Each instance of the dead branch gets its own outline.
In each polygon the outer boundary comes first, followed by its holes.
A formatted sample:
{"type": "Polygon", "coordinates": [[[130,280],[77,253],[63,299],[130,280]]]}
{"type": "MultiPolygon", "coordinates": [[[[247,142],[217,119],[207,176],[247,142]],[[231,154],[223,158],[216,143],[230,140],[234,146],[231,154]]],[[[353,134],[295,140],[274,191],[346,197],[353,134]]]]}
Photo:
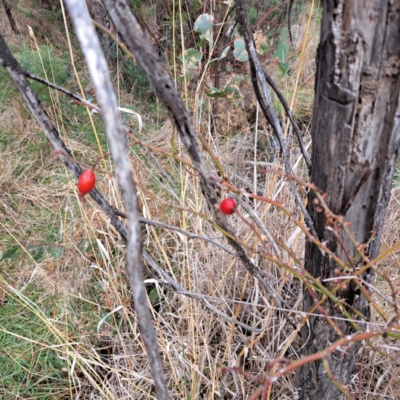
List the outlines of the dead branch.
{"type": "MultiPolygon", "coordinates": [[[[294,176],[295,175],[290,161],[290,157],[288,149],[279,120],[273,107],[272,100],[267,84],[266,77],[259,60],[256,52],[254,40],[250,23],[244,0],[236,0],[237,14],[237,18],[243,29],[243,35],[249,57],[251,75],[254,91],[265,117],[274,130],[280,144],[281,149],[286,172],[294,176]]],[[[303,214],[308,227],[313,236],[317,237],[313,222],[303,203],[303,200],[294,182],[289,181],[297,203],[303,214]]]]}
{"type": "Polygon", "coordinates": [[[99,104],[102,110],[102,116],[112,156],[114,160],[117,177],[124,201],[129,224],[129,230],[127,246],[127,266],[129,278],[134,300],[134,305],[142,338],[146,348],[153,374],[158,399],[169,399],[168,391],[162,362],[158,347],[156,334],[152,323],[152,319],[148,304],[146,289],[143,281],[142,248],[136,185],[133,180],[131,166],[125,146],[125,137],[122,124],[118,110],[118,104],[107,63],[102,51],[101,46],[90,17],[86,10],[84,0],[67,0],[66,2],[81,48],[86,60],[99,104]]]}
{"type": "Polygon", "coordinates": [[[188,112],[170,74],[159,60],[152,46],[132,12],[126,0],[105,0],[105,5],[114,25],[118,26],[121,39],[128,51],[132,53],[156,91],[158,97],[165,105],[185,147],[199,176],[200,185],[203,193],[216,222],[224,231],[229,233],[227,240],[235,250],[238,257],[251,275],[257,278],[269,293],[269,286],[262,277],[242,246],[234,238],[234,232],[226,217],[219,210],[219,196],[215,186],[210,179],[210,175],[198,141],[198,136],[193,126],[188,112]]]}

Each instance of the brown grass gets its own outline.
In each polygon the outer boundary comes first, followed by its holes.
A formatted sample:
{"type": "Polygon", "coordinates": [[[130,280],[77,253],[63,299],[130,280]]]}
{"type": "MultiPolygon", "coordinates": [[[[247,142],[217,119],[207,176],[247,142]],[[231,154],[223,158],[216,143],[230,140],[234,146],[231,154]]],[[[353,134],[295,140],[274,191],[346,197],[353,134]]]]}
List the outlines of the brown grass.
{"type": "MultiPolygon", "coordinates": [[[[49,145],[43,145],[41,152],[29,152],[44,140],[38,127],[19,100],[13,99],[0,118],[1,129],[12,137],[6,147],[2,147],[0,161],[0,212],[4,217],[0,230],[0,249],[4,252],[16,243],[22,250],[19,259],[5,262],[10,268],[1,268],[0,307],[7,307],[7,300],[14,296],[20,299],[22,309],[40,316],[43,323],[56,339],[57,355],[65,360],[63,393],[58,398],[140,399],[155,398],[150,367],[138,329],[126,275],[124,245],[107,219],[90,199],[85,205],[79,202],[74,180],[53,155],[49,145]],[[50,253],[38,261],[27,255],[29,243],[44,247],[55,245],[63,250],[59,258],[50,253]],[[28,283],[35,289],[27,291],[40,293],[33,311],[24,293],[28,283]],[[51,317],[40,312],[50,307],[51,317]]],[[[263,334],[256,334],[234,325],[215,314],[197,301],[170,290],[152,270],[146,270],[146,283],[172,398],[206,398],[247,399],[257,388],[258,384],[239,374],[221,374],[222,367],[239,366],[261,377],[271,360],[284,356],[290,359],[298,359],[300,342],[286,322],[274,309],[274,304],[236,258],[206,242],[191,240],[176,232],[143,226],[143,245],[156,261],[187,290],[205,297],[218,309],[253,327],[265,326],[263,334]]],[[[226,239],[201,214],[208,214],[196,177],[188,173],[182,165],[165,155],[154,153],[159,165],[141,148],[131,149],[132,168],[141,190],[140,199],[144,217],[178,226],[226,245],[226,239]]],[[[279,155],[274,148],[270,128],[260,119],[257,135],[245,118],[235,124],[235,134],[210,136],[207,131],[209,117],[204,114],[202,130],[233,184],[245,189],[281,201],[287,209],[296,211],[293,197],[285,181],[275,173],[265,173],[265,168],[278,165],[279,155]]],[[[303,27],[308,16],[305,12],[293,28],[296,38],[291,62],[293,71],[289,78],[280,78],[286,93],[295,95],[294,112],[306,126],[311,118],[315,51],[318,38],[316,21],[312,21],[311,34],[305,39],[303,27]],[[297,62],[305,40],[307,58],[301,66],[297,62]],[[294,81],[300,67],[298,87],[294,92],[294,81]]],[[[364,398],[397,399],[400,388],[397,378],[399,374],[398,344],[383,338],[368,344],[359,363],[364,398]]],[[[304,252],[304,238],[290,219],[275,207],[248,200],[250,204],[274,236],[289,246],[301,260],[304,252]]],[[[299,283],[279,267],[254,256],[257,264],[265,273],[269,282],[290,304],[293,318],[301,322],[302,295],[299,283]]],[[[122,202],[111,162],[99,165],[97,187],[114,206],[123,209],[122,202]]],[[[399,242],[398,219],[399,190],[394,189],[383,236],[383,249],[399,242]]],[[[159,130],[145,129],[142,135],[145,142],[171,153],[172,126],[167,120],[159,130]]],[[[95,160],[98,149],[95,143],[87,149],[69,132],[62,132],[68,146],[78,159],[95,160]]],[[[270,399],[292,399],[294,391],[293,374],[274,384],[270,399]]],[[[238,237],[256,250],[259,244],[254,232],[237,217],[231,216],[238,237]]],[[[381,262],[381,269],[392,276],[397,288],[400,284],[397,254],[391,254],[381,262]]],[[[292,160],[300,176],[306,176],[298,151],[292,146],[292,160]]],[[[32,353],[51,346],[49,342],[32,343],[32,353]]],[[[174,148],[181,157],[187,156],[174,133],[174,148]]],[[[358,394],[359,372],[352,381],[350,392],[358,394]]],[[[294,264],[284,251],[279,255],[285,263],[294,264]]],[[[120,93],[126,105],[133,99],[130,94],[120,93]]],[[[0,29],[7,26],[3,15],[0,20],[0,29]]],[[[226,113],[224,123],[229,126],[231,116],[226,113]]],[[[379,289],[388,293],[384,281],[379,289]]],[[[1,398],[14,398],[4,391],[1,398]]]]}

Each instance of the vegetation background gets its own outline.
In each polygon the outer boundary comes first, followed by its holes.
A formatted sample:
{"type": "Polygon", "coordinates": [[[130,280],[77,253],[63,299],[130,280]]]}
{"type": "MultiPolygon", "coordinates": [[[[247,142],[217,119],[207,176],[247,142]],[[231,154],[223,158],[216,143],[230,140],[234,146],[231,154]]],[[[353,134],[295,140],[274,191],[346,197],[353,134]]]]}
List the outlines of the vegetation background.
{"type": "MultiPolygon", "coordinates": [[[[155,398],[150,369],[137,326],[126,272],[124,244],[105,216],[89,198],[85,204],[78,200],[75,178],[59,161],[4,70],[0,69],[0,311],[0,397],[6,399],[106,399],[155,398]]],[[[299,358],[300,340],[272,302],[235,257],[208,241],[196,240],[176,231],[143,224],[143,246],[181,286],[249,326],[266,326],[262,334],[246,330],[215,314],[195,298],[171,291],[150,268],[145,281],[166,370],[171,398],[249,398],[260,384],[242,374],[221,372],[223,367],[241,366],[246,371],[262,375],[273,358],[299,358]]],[[[218,36],[218,24],[205,33],[195,29],[197,18],[212,12],[217,22],[232,20],[225,3],[151,1],[131,1],[131,6],[174,77],[196,125],[235,186],[281,202],[287,210],[297,212],[291,191],[276,169],[280,166],[279,146],[257,108],[239,42],[229,44],[230,50],[223,59],[216,51],[214,63],[207,63],[206,50],[216,44],[200,34],[212,34],[212,41],[218,36]]],[[[140,189],[140,202],[143,216],[218,242],[227,247],[223,234],[215,229],[208,218],[196,177],[185,167],[186,156],[165,110],[161,107],[142,70],[100,32],[121,106],[129,110],[122,117],[137,139],[130,141],[129,152],[136,182],[140,189]]],[[[249,14],[259,38],[259,53],[264,65],[286,97],[304,135],[304,143],[310,148],[309,131],[313,104],[315,53],[319,39],[320,5],[313,1],[295,1],[291,17],[290,42],[287,17],[287,1],[250,1],[249,14]]],[[[19,62],[29,71],[96,102],[89,76],[69,21],[60,2],[53,0],[2,1],[0,30],[19,62]],[[14,27],[5,10],[11,8],[14,27]]],[[[97,189],[117,208],[123,207],[100,116],[39,83],[31,84],[75,158],[90,164],[106,154],[97,169],[97,189]]],[[[398,399],[400,394],[398,345],[391,339],[380,338],[365,345],[348,392],[368,398],[398,399]]],[[[247,244],[271,284],[290,307],[295,321],[302,323],[300,281],[277,266],[257,257],[256,251],[258,239],[249,225],[235,215],[230,217],[239,238],[247,244]]],[[[279,208],[250,199],[243,204],[258,214],[276,239],[291,249],[301,261],[304,256],[304,236],[288,215],[279,208]]],[[[397,290],[400,284],[397,250],[400,246],[398,223],[399,185],[395,180],[382,241],[381,270],[390,276],[397,290]]],[[[275,99],[275,106],[285,128],[296,175],[307,180],[307,171],[280,103],[275,99]]],[[[268,399],[294,399],[294,375],[288,375],[271,387],[268,399]]],[[[388,283],[381,279],[376,285],[383,294],[389,293],[388,283]]],[[[288,265],[295,264],[289,253],[281,251],[281,259],[288,265]]],[[[375,301],[389,313],[390,304],[377,295],[375,301]]],[[[107,28],[101,9],[92,17],[107,28]]],[[[381,321],[374,317],[373,322],[381,327],[381,321]]]]}

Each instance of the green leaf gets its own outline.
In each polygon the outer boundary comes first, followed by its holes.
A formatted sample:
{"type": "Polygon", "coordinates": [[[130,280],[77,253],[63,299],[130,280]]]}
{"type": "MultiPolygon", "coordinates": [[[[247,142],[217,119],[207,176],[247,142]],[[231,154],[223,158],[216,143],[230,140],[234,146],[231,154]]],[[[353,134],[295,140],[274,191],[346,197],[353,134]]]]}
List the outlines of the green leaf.
{"type": "Polygon", "coordinates": [[[234,49],[233,53],[236,60],[240,62],[243,62],[248,60],[248,56],[247,52],[245,48],[245,43],[243,37],[240,37],[234,41],[234,49]]]}
{"type": "Polygon", "coordinates": [[[214,19],[213,15],[207,14],[201,14],[197,19],[194,25],[194,31],[200,33],[201,38],[206,40],[211,44],[213,43],[212,34],[212,30],[214,19]]]}
{"type": "Polygon", "coordinates": [[[281,63],[283,63],[288,60],[287,59],[287,53],[289,46],[287,42],[288,30],[285,28],[281,30],[281,35],[280,42],[278,48],[274,54],[273,57],[274,57],[278,58],[281,63]]]}
{"type": "Polygon", "coordinates": [[[278,65],[280,69],[284,74],[286,76],[289,69],[289,62],[287,61],[283,62],[278,62],[278,65]]]}
{"type": "Polygon", "coordinates": [[[200,39],[197,43],[197,46],[200,48],[204,47],[207,41],[205,37],[202,35],[201,34],[200,39]]]}
{"type": "Polygon", "coordinates": [[[239,86],[233,81],[226,83],[224,90],[226,94],[227,99],[230,100],[238,100],[242,98],[242,97],[239,86]]]}
{"type": "Polygon", "coordinates": [[[158,301],[159,297],[158,293],[157,288],[153,288],[150,292],[148,296],[149,296],[149,301],[150,299],[151,304],[153,304],[158,301]]]}
{"type": "Polygon", "coordinates": [[[38,262],[42,261],[45,257],[45,254],[43,248],[39,247],[38,246],[37,251],[35,251],[32,255],[33,259],[37,262],[38,262]]]}
{"type": "Polygon", "coordinates": [[[241,81],[242,83],[243,78],[241,76],[235,75],[237,76],[233,76],[232,79],[233,83],[237,86],[240,85],[241,81]]]}
{"type": "Polygon", "coordinates": [[[4,254],[2,255],[1,260],[11,259],[15,259],[18,257],[18,253],[19,247],[13,246],[15,247],[8,248],[4,254]]]}
{"type": "Polygon", "coordinates": [[[183,63],[181,72],[183,76],[186,76],[190,80],[194,78],[195,76],[194,72],[197,69],[203,55],[203,53],[193,48],[190,48],[185,51],[184,56],[184,58],[182,54],[179,58],[182,62],[183,63]]]}
{"type": "Polygon", "coordinates": [[[269,49],[269,48],[268,44],[264,43],[263,42],[260,46],[259,54],[262,55],[265,53],[263,52],[268,53],[269,49]]]}
{"type": "Polygon", "coordinates": [[[204,34],[209,30],[212,28],[213,24],[214,17],[212,15],[208,14],[201,14],[197,19],[194,25],[194,31],[199,33],[204,34]]]}
{"type": "Polygon", "coordinates": [[[220,58],[219,56],[219,60],[220,60],[226,57],[229,50],[229,46],[227,46],[222,52],[220,58]]]}
{"type": "Polygon", "coordinates": [[[197,63],[201,60],[202,56],[202,52],[198,51],[199,50],[192,48],[190,48],[185,50],[184,56],[182,55],[179,56],[180,61],[183,62],[188,63],[192,62],[193,63],[197,63]]]}
{"type": "Polygon", "coordinates": [[[212,98],[223,98],[227,97],[227,94],[223,91],[216,89],[218,88],[212,87],[206,91],[206,93],[207,95],[212,98]]]}

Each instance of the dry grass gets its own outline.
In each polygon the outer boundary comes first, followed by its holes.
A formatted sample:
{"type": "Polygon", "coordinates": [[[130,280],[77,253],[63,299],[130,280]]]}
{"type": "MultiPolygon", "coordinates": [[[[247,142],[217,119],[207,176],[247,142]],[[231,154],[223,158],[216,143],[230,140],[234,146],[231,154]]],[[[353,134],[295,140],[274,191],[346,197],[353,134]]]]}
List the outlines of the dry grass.
{"type": "MultiPolygon", "coordinates": [[[[26,372],[28,378],[13,381],[20,386],[14,388],[0,371],[2,398],[140,399],[155,398],[150,368],[138,328],[126,275],[124,245],[107,219],[90,199],[85,205],[79,202],[73,179],[54,156],[36,124],[16,97],[1,115],[0,212],[4,217],[0,225],[0,249],[4,252],[12,246],[18,246],[19,257],[2,262],[0,278],[0,338],[2,359],[14,364],[14,373],[26,372]],[[54,365],[41,365],[41,354],[51,359],[54,365]],[[20,313],[26,318],[22,334],[19,325],[20,313]],[[30,324],[43,330],[29,330],[30,324]],[[16,342],[12,347],[8,338],[14,338],[16,342]]],[[[170,290],[151,269],[146,270],[145,278],[171,396],[175,399],[247,399],[259,385],[238,374],[221,373],[222,367],[239,366],[257,375],[262,375],[271,360],[284,356],[291,359],[299,358],[300,341],[281,315],[275,311],[272,301],[236,258],[204,241],[192,240],[176,232],[143,225],[143,245],[161,267],[187,290],[205,297],[218,309],[253,327],[266,327],[261,335],[232,324],[215,314],[197,301],[170,290]]],[[[157,163],[142,146],[132,146],[130,152],[135,179],[140,186],[140,199],[144,217],[172,224],[227,245],[226,238],[203,216],[208,214],[196,177],[188,173],[184,166],[168,156],[154,152],[157,163]]],[[[202,116],[202,130],[233,184],[239,187],[281,201],[287,209],[297,212],[290,190],[280,176],[264,170],[280,163],[270,130],[260,119],[257,134],[244,117],[235,135],[211,136],[207,133],[209,119],[207,113],[202,116]]],[[[287,93],[293,93],[295,114],[307,124],[311,116],[315,49],[318,39],[317,24],[313,18],[310,37],[304,37],[305,13],[294,28],[297,36],[293,58],[293,75],[280,79],[287,93]],[[305,40],[308,57],[301,65],[296,62],[305,40]],[[294,91],[297,68],[301,68],[297,91],[294,91]]],[[[399,346],[388,339],[380,339],[367,346],[360,362],[364,398],[397,399],[399,390],[398,377],[400,370],[397,351],[384,345],[399,346]]],[[[277,209],[262,202],[248,201],[250,205],[277,239],[291,247],[300,260],[304,257],[304,239],[291,219],[277,209]]],[[[265,273],[270,284],[290,304],[295,321],[301,321],[301,286],[290,274],[255,255],[255,262],[265,273]]],[[[145,129],[141,137],[147,144],[187,157],[168,120],[159,130],[145,129]]],[[[114,206],[123,209],[111,162],[99,164],[97,187],[114,206]]],[[[399,242],[398,219],[399,190],[394,189],[382,242],[389,247],[399,242]]],[[[66,143],[78,159],[94,160],[98,151],[96,144],[84,146],[77,134],[61,130],[66,143]]],[[[237,236],[256,252],[260,245],[253,231],[237,217],[231,216],[237,236]]],[[[294,391],[293,374],[274,384],[270,399],[292,399],[294,391]]],[[[382,269],[393,277],[399,287],[397,254],[392,254],[382,261],[382,269]]],[[[300,176],[306,176],[299,154],[293,145],[292,160],[300,176]]],[[[358,393],[359,372],[352,381],[351,392],[358,393]]],[[[55,117],[60,123],[74,117],[57,113],[55,117]]],[[[291,257],[283,251],[280,256],[285,263],[292,265],[291,257]]],[[[120,93],[126,105],[133,100],[131,95],[120,93]]],[[[7,26],[2,15],[0,26],[7,26]]],[[[383,281],[381,291],[388,291],[383,281]]],[[[83,124],[90,127],[87,116],[83,124]]],[[[227,113],[225,124],[231,124],[227,113]]]]}
{"type": "MultiPolygon", "coordinates": [[[[359,362],[360,372],[362,376],[361,386],[365,395],[365,399],[376,399],[380,398],[395,399],[399,398],[400,386],[399,379],[400,365],[398,353],[399,350],[398,341],[388,338],[380,338],[366,346],[364,353],[359,362]]],[[[388,276],[396,290],[398,303],[400,300],[400,279],[399,250],[388,251],[399,242],[400,238],[398,226],[399,226],[399,219],[398,207],[400,196],[398,181],[396,182],[392,191],[390,204],[386,216],[382,238],[381,253],[386,253],[386,255],[378,265],[380,272],[388,276]]],[[[393,306],[378,296],[374,300],[386,311],[389,316],[389,321],[395,317],[393,306]]],[[[386,296],[390,297],[390,288],[388,284],[385,280],[378,278],[375,283],[376,287],[386,296]]],[[[355,376],[354,386],[359,385],[359,376],[355,376]]],[[[372,320],[379,318],[375,315],[372,320]]]]}

